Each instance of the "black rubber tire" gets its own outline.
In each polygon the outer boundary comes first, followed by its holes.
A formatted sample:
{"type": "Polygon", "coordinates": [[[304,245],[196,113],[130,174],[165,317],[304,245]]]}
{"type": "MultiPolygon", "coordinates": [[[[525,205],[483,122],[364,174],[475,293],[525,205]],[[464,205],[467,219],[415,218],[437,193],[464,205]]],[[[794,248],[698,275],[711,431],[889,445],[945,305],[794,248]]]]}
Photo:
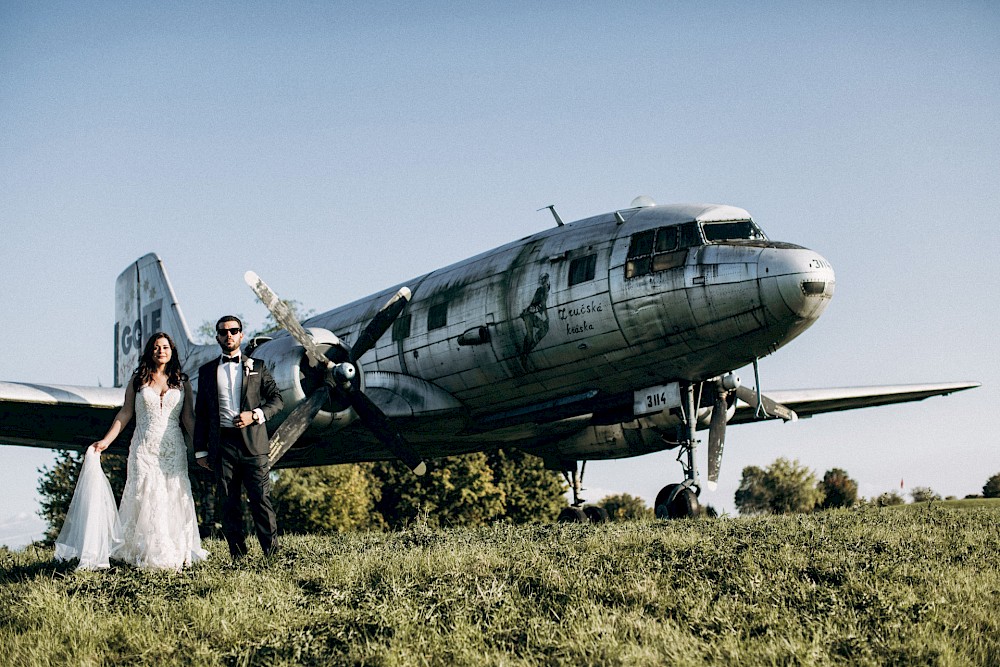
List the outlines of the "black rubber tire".
{"type": "Polygon", "coordinates": [[[676,519],[685,518],[693,518],[697,516],[699,512],[699,505],[697,497],[693,490],[689,488],[684,488],[679,491],[670,505],[669,510],[670,518],[676,519]]]}
{"type": "Polygon", "coordinates": [[[609,514],[605,508],[596,506],[588,506],[584,508],[584,512],[589,519],[590,523],[597,524],[605,523],[610,521],[609,514]]]}
{"type": "Polygon", "coordinates": [[[590,521],[588,517],[582,508],[570,506],[565,508],[560,512],[557,521],[561,523],[586,523],[590,521]]]}
{"type": "Polygon", "coordinates": [[[672,518],[667,503],[669,496],[678,485],[679,484],[668,484],[659,491],[654,502],[654,510],[656,518],[661,519],[665,519],[672,518]]]}

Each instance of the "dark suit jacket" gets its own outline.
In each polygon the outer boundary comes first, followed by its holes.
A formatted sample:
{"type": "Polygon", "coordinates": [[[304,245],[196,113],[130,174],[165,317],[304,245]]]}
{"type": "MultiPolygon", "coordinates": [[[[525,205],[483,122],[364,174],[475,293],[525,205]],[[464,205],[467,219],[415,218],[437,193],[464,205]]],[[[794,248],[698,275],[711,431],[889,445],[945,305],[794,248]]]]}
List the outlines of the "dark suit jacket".
{"type": "MultiPolygon", "coordinates": [[[[214,469],[219,453],[218,448],[220,431],[217,375],[219,360],[215,359],[199,367],[198,386],[195,408],[195,426],[193,438],[195,452],[207,452],[214,469]]],[[[275,382],[262,361],[244,355],[240,367],[243,378],[240,411],[251,411],[259,407],[268,421],[283,408],[283,401],[275,382]],[[252,368],[248,368],[248,362],[252,362],[252,368]]],[[[242,429],[243,439],[252,455],[265,455],[269,453],[269,439],[265,425],[255,423],[242,429]]]]}

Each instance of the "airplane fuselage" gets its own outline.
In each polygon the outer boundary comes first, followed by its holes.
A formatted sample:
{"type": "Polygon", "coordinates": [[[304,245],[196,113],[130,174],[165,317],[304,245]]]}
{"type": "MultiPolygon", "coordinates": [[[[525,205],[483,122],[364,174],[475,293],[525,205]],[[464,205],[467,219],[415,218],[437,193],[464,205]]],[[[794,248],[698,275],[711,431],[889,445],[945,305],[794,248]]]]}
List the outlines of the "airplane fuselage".
{"type": "MultiPolygon", "coordinates": [[[[821,315],[834,291],[834,271],[820,254],[794,245],[768,241],[743,209],[728,206],[672,205],[624,210],[555,227],[406,282],[414,296],[391,330],[359,361],[370,391],[386,390],[399,405],[389,416],[403,419],[402,430],[433,456],[480,448],[484,440],[516,443],[530,449],[554,440],[577,438],[581,428],[636,420],[627,410],[637,389],[678,381],[695,382],[717,377],[777,350],[811,325],[821,315]],[[407,409],[422,415],[441,413],[438,428],[406,432],[407,409]]],[[[255,348],[254,355],[265,359],[285,393],[286,405],[296,405],[314,384],[298,347],[283,333],[255,348]],[[289,366],[289,354],[300,362],[289,366]]],[[[304,321],[318,343],[331,334],[350,344],[397,286],[304,321]]],[[[357,461],[371,456],[378,444],[352,429],[340,433],[351,419],[334,407],[319,417],[304,443],[357,438],[357,461]]],[[[310,447],[305,443],[287,455],[295,462],[297,449],[313,457],[329,450],[330,462],[342,460],[348,450],[339,446],[310,447]]],[[[633,455],[637,449],[606,444],[586,447],[588,458],[633,455]]],[[[650,451],[657,448],[658,437],[643,439],[650,451]]],[[[569,441],[558,455],[573,457],[569,441]]]]}

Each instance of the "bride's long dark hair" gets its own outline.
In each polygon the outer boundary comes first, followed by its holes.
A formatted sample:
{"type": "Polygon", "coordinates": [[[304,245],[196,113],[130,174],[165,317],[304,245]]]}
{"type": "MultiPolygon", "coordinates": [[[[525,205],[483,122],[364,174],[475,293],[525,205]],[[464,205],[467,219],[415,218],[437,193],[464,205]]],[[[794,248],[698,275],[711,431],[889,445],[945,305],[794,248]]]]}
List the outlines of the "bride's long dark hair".
{"type": "Polygon", "coordinates": [[[162,338],[167,340],[172,352],[170,360],[166,364],[165,370],[168,387],[180,388],[183,382],[187,380],[187,376],[181,371],[181,365],[175,344],[171,337],[166,332],[157,332],[150,337],[146,344],[140,360],[139,366],[134,376],[133,385],[134,390],[138,392],[142,386],[149,383],[157,367],[156,363],[153,359],[153,352],[156,341],[162,338]]]}

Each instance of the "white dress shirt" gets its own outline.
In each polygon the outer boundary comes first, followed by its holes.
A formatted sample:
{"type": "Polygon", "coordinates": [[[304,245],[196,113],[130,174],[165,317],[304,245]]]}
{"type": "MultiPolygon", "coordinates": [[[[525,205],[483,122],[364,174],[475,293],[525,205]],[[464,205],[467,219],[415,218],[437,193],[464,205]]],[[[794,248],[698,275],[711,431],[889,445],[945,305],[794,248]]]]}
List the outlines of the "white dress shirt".
{"type": "Polygon", "coordinates": [[[234,355],[240,360],[235,363],[226,362],[220,357],[217,372],[217,385],[219,409],[219,420],[221,428],[234,428],[234,420],[240,412],[242,388],[243,384],[242,365],[242,359],[240,355],[234,355]]]}

